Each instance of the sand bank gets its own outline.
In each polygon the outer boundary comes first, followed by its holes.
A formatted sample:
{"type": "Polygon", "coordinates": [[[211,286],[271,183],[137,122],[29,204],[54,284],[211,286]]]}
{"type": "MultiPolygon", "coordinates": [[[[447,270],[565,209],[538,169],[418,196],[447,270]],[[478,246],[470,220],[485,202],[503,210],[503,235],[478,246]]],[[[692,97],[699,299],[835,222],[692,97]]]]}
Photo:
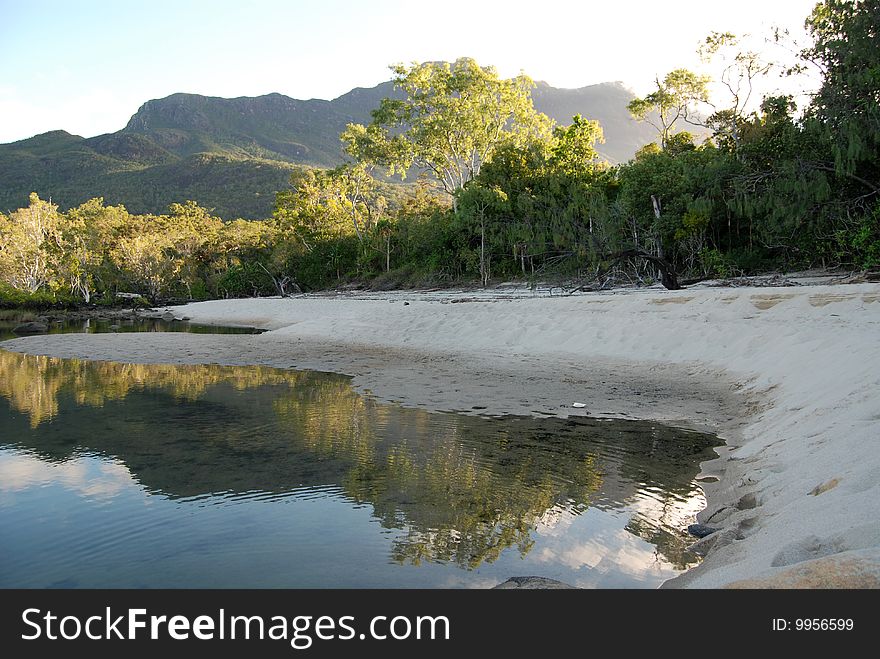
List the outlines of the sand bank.
{"type": "Polygon", "coordinates": [[[4,342],[1,348],[38,354],[138,362],[254,364],[335,371],[352,375],[354,385],[384,400],[433,409],[485,414],[588,415],[648,419],[712,430],[727,441],[718,459],[704,465],[704,475],[720,479],[705,486],[709,505],[698,520],[720,530],[698,543],[706,558],[701,565],[666,585],[696,587],[743,586],[880,587],[880,340],[880,285],[850,285],[596,293],[567,297],[397,293],[363,297],[271,299],[201,302],[172,310],[197,322],[256,326],[273,330],[261,335],[127,334],[35,336],[4,342]]]}

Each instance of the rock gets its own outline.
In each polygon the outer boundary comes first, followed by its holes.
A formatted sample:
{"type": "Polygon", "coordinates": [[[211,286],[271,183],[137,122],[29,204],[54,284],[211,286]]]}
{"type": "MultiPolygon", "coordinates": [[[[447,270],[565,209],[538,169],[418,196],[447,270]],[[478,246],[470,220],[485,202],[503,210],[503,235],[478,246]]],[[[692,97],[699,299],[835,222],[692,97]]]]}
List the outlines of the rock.
{"type": "Polygon", "coordinates": [[[502,583],[494,587],[494,589],[575,589],[575,587],[560,581],[543,577],[531,576],[513,577],[502,583]]]}
{"type": "Polygon", "coordinates": [[[845,551],[836,554],[802,562],[782,570],[769,571],[752,578],[729,583],[723,588],[742,589],[880,589],[880,549],[874,548],[845,551]]]}
{"type": "Polygon", "coordinates": [[[702,524],[691,524],[687,529],[689,534],[698,538],[703,538],[712,534],[720,530],[720,529],[702,524]]]}
{"type": "Polygon", "coordinates": [[[19,335],[30,334],[39,334],[48,332],[48,326],[46,323],[33,321],[35,322],[27,322],[13,328],[12,332],[19,335]]]}
{"type": "Polygon", "coordinates": [[[173,313],[169,312],[166,312],[161,315],[161,319],[170,322],[175,320],[175,317],[173,313]]]}

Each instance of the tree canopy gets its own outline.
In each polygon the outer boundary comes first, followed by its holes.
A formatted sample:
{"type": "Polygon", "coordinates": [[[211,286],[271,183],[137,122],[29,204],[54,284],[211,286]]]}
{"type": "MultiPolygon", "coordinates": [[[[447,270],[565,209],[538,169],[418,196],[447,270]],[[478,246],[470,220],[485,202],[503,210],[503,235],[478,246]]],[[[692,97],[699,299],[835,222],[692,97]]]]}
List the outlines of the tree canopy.
{"type": "Polygon", "coordinates": [[[500,78],[494,67],[481,67],[471,58],[460,58],[453,63],[429,62],[407,66],[400,64],[392,66],[395,86],[404,93],[404,98],[385,98],[373,113],[373,122],[368,126],[350,124],[342,136],[348,152],[358,160],[385,166],[391,174],[398,173],[404,177],[411,166],[430,171],[445,193],[452,195],[479,174],[481,167],[502,143],[521,144],[528,140],[549,135],[552,125],[548,118],[534,109],[531,98],[532,80],[524,74],[510,79],[500,78]]]}

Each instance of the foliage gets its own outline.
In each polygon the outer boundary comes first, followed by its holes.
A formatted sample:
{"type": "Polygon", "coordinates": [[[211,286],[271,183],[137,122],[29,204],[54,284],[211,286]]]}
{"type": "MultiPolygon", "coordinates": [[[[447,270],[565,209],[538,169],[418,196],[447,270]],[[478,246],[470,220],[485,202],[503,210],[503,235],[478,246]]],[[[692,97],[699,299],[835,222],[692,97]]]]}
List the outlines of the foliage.
{"type": "Polygon", "coordinates": [[[866,178],[875,186],[880,182],[878,159],[880,148],[880,53],[876,42],[880,36],[880,7],[875,0],[826,0],[818,4],[806,23],[816,43],[805,52],[805,56],[823,68],[823,83],[812,104],[811,111],[822,124],[834,147],[835,163],[839,169],[850,173],[863,166],[868,170],[866,178]]]}
{"type": "Polygon", "coordinates": [[[708,78],[684,69],[676,69],[667,74],[662,81],[658,77],[655,81],[656,89],[645,97],[633,99],[628,106],[629,111],[636,119],[650,123],[658,132],[661,148],[666,148],[679,120],[692,121],[695,107],[708,101],[708,78]]]}
{"type": "Polygon", "coordinates": [[[444,192],[453,195],[479,174],[482,165],[490,159],[498,145],[505,143],[520,144],[529,139],[546,135],[551,127],[551,120],[534,110],[530,95],[534,82],[523,74],[511,79],[501,79],[493,67],[481,67],[472,59],[462,58],[451,64],[446,62],[428,62],[407,67],[401,64],[392,66],[395,85],[404,92],[405,98],[384,98],[373,114],[373,121],[368,127],[351,123],[342,136],[347,152],[361,162],[378,164],[387,167],[389,174],[399,173],[403,176],[413,166],[430,171],[444,192]]]}

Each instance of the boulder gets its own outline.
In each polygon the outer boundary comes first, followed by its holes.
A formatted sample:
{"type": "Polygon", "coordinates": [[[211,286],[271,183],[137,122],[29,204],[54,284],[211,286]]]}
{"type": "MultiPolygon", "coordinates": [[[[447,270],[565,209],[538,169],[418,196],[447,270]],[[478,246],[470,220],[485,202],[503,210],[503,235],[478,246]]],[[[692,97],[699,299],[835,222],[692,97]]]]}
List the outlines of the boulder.
{"type": "Polygon", "coordinates": [[[543,577],[531,576],[513,577],[502,583],[494,587],[494,589],[575,589],[575,587],[560,581],[543,577]]]}
{"type": "Polygon", "coordinates": [[[12,332],[19,335],[34,334],[39,334],[48,332],[48,325],[42,322],[34,321],[24,323],[13,328],[12,332]]]}
{"type": "Polygon", "coordinates": [[[702,524],[691,524],[687,529],[689,534],[698,538],[703,538],[716,532],[720,529],[702,524]]]}

